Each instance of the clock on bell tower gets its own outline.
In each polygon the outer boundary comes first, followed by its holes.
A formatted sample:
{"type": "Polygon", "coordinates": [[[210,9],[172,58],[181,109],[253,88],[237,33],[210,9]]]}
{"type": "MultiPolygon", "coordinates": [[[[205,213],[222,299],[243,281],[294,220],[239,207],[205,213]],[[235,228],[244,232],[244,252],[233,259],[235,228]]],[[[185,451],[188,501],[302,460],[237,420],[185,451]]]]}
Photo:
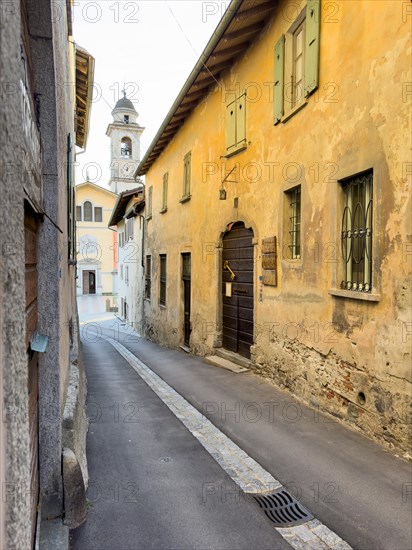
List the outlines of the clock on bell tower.
{"type": "Polygon", "coordinates": [[[137,187],[138,183],[134,178],[135,171],[140,161],[140,136],[144,129],[137,122],[138,114],[135,109],[133,104],[126,96],[125,90],[123,90],[123,96],[116,104],[112,112],[113,120],[108,126],[106,135],[110,137],[111,143],[111,176],[109,184],[111,192],[118,193],[137,187]]]}

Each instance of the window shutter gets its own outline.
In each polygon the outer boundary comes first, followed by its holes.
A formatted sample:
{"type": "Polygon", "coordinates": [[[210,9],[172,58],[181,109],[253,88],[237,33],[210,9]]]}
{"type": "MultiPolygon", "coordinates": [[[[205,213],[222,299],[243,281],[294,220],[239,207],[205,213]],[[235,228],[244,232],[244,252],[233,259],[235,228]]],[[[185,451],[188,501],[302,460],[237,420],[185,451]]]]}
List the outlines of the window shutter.
{"type": "Polygon", "coordinates": [[[279,124],[284,113],[284,71],[285,49],[285,37],[283,34],[275,46],[275,52],[274,83],[275,81],[274,90],[274,124],[279,124]]]}
{"type": "Polygon", "coordinates": [[[245,145],[246,139],[246,94],[239,97],[236,103],[237,116],[236,117],[236,146],[245,145]]]}
{"type": "Polygon", "coordinates": [[[190,152],[185,155],[184,160],[184,182],[183,196],[186,197],[190,195],[190,190],[191,168],[191,154],[190,152]]]}
{"type": "Polygon", "coordinates": [[[168,172],[164,174],[163,179],[163,201],[162,208],[165,209],[167,208],[167,204],[168,186],[168,172]]]}
{"type": "Polygon", "coordinates": [[[307,0],[306,19],[306,33],[305,56],[305,97],[309,96],[318,86],[319,59],[320,11],[320,0],[307,0]]]}
{"type": "Polygon", "coordinates": [[[226,147],[228,153],[232,151],[236,146],[236,100],[227,105],[226,128],[226,147]]]}

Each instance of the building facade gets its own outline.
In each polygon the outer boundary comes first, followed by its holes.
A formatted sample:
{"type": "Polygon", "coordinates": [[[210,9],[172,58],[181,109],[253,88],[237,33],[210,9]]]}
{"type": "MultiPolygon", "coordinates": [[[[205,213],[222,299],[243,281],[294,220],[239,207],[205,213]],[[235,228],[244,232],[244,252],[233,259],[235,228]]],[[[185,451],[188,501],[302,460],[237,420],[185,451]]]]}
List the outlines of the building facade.
{"type": "Polygon", "coordinates": [[[112,211],[117,199],[117,195],[111,191],[90,182],[85,182],[76,186],[76,214],[77,236],[77,295],[106,295],[112,303],[116,301],[117,289],[117,275],[118,271],[117,260],[117,233],[108,228],[108,224],[112,211]]]}
{"type": "Polygon", "coordinates": [[[145,219],[143,214],[145,203],[143,195],[143,190],[140,186],[136,188],[121,192],[115,205],[109,223],[109,227],[115,227],[117,232],[119,268],[118,281],[118,316],[138,332],[142,331],[143,317],[144,266],[144,229],[145,219]]]}
{"type": "Polygon", "coordinates": [[[223,349],[250,359],[250,368],[312,404],[402,452],[408,451],[411,410],[411,320],[410,303],[411,247],[411,167],[406,136],[411,134],[410,83],[410,18],[402,2],[377,2],[371,11],[369,1],[350,2],[233,0],[138,167],[137,175],[146,175],[146,267],[145,328],[147,336],[170,347],[188,346],[192,352],[205,356],[223,349]]]}
{"type": "Polygon", "coordinates": [[[2,331],[0,381],[1,408],[0,443],[1,504],[0,509],[0,548],[32,548],[41,534],[44,522],[52,518],[63,529],[62,521],[68,502],[63,500],[63,485],[70,480],[63,477],[62,450],[73,452],[85,486],[87,482],[87,467],[85,453],[86,418],[85,413],[85,385],[78,345],[78,328],[75,286],[75,243],[73,167],[76,146],[85,147],[91,106],[88,92],[93,81],[93,58],[84,50],[74,45],[72,34],[71,1],[59,2],[23,0],[11,3],[1,12],[0,43],[1,124],[0,128],[1,166],[1,279],[0,324],[2,331]]]}

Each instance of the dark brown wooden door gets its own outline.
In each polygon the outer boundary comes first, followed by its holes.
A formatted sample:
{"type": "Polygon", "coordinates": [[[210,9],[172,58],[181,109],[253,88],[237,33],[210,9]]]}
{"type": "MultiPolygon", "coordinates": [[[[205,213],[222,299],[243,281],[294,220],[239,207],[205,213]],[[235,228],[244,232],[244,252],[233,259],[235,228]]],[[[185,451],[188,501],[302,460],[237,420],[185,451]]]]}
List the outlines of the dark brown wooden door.
{"type": "Polygon", "coordinates": [[[35,533],[36,529],[37,507],[39,496],[39,453],[38,448],[39,444],[38,425],[38,353],[30,350],[30,339],[37,328],[38,320],[38,285],[37,262],[37,244],[38,224],[36,214],[26,204],[25,211],[25,285],[26,307],[26,331],[25,346],[28,353],[28,404],[30,455],[30,488],[32,545],[34,546],[35,533]]]}
{"type": "Polygon", "coordinates": [[[95,271],[83,270],[82,275],[83,294],[95,294],[96,292],[96,278],[95,271]]]}
{"type": "Polygon", "coordinates": [[[96,292],[96,279],[95,272],[93,271],[89,271],[89,294],[95,294],[96,292]]]}
{"type": "Polygon", "coordinates": [[[223,238],[222,269],[223,317],[223,348],[236,352],[245,357],[250,358],[250,347],[253,343],[253,321],[254,299],[253,292],[254,284],[253,231],[246,228],[241,221],[233,225],[223,238]]]}
{"type": "Polygon", "coordinates": [[[182,256],[183,267],[182,272],[183,287],[184,307],[184,344],[189,347],[190,344],[191,324],[190,320],[191,312],[191,253],[183,253],[182,256]]]}

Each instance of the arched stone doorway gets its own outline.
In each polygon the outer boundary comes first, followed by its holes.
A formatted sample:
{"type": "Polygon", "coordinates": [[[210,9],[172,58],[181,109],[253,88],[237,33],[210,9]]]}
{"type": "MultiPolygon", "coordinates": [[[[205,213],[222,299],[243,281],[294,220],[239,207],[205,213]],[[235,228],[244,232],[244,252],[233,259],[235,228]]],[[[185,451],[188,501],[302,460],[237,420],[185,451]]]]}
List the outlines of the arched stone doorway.
{"type": "Polygon", "coordinates": [[[253,229],[245,227],[244,222],[236,222],[229,227],[223,238],[222,264],[221,268],[222,286],[222,344],[225,349],[235,352],[250,359],[250,347],[253,343],[254,309],[254,264],[253,229]]]}

